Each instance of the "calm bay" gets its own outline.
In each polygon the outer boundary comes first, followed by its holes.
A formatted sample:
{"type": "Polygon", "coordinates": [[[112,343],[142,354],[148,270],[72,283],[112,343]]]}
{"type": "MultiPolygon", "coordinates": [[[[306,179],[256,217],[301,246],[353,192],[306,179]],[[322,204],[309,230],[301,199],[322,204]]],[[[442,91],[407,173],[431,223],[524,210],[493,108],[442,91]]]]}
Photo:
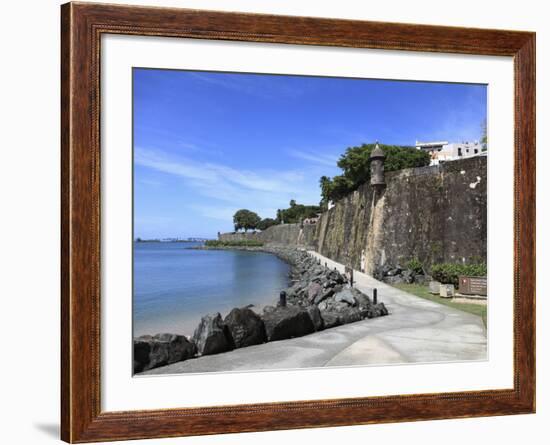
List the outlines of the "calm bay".
{"type": "Polygon", "coordinates": [[[288,286],[289,266],[274,255],[266,253],[235,250],[205,250],[193,249],[203,243],[177,242],[135,242],[134,250],[133,336],[165,332],[188,335],[192,335],[203,314],[219,312],[224,316],[233,308],[254,304],[254,310],[259,311],[266,305],[272,305],[277,301],[279,292],[288,286]]]}

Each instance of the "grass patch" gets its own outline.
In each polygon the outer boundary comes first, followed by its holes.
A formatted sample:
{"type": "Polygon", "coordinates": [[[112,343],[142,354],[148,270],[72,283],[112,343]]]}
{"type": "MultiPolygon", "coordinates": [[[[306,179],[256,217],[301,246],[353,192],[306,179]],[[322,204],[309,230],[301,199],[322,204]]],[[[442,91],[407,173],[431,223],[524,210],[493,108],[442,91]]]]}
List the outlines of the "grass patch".
{"type": "Polygon", "coordinates": [[[209,240],[205,242],[205,246],[210,247],[263,247],[263,242],[255,240],[239,240],[227,241],[213,240],[209,240]]]}
{"type": "Polygon", "coordinates": [[[437,295],[434,295],[429,292],[429,288],[430,287],[416,284],[395,284],[393,286],[422,298],[441,304],[469,313],[480,316],[486,328],[487,326],[487,306],[478,304],[468,303],[461,303],[453,302],[448,299],[442,298],[437,295]]]}

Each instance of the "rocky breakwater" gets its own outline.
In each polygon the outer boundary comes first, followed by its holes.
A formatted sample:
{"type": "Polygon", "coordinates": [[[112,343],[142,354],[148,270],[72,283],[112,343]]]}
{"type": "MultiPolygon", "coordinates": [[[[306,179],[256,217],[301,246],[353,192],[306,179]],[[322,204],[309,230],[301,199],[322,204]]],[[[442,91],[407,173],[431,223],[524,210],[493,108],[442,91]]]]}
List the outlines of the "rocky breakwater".
{"type": "MultiPolygon", "coordinates": [[[[373,304],[371,298],[357,289],[350,286],[348,278],[337,270],[326,267],[318,260],[304,251],[272,247],[266,250],[275,254],[292,265],[291,278],[292,285],[284,291],[289,305],[300,308],[308,312],[315,326],[315,330],[319,330],[379,316],[387,315],[388,311],[383,303],[373,304]]],[[[270,313],[272,308],[267,307],[263,311],[270,313]]]]}
{"type": "Polygon", "coordinates": [[[134,339],[134,372],[138,373],[153,368],[196,357],[230,351],[234,349],[303,336],[321,330],[389,314],[383,303],[374,304],[369,296],[350,286],[346,276],[323,265],[316,259],[304,251],[283,247],[270,247],[252,249],[248,246],[245,250],[259,250],[274,254],[291,265],[290,286],[282,291],[277,302],[258,311],[253,310],[254,306],[235,308],[224,318],[218,313],[204,315],[191,338],[172,334],[159,334],[155,336],[144,336],[134,339]]]}

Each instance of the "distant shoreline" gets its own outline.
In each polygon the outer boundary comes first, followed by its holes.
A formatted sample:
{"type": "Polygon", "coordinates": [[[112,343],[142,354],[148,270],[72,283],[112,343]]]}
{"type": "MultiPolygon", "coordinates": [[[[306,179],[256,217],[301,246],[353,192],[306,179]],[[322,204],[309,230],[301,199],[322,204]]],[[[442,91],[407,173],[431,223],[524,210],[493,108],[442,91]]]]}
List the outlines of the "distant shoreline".
{"type": "Polygon", "coordinates": [[[263,251],[267,253],[274,253],[264,246],[207,246],[203,245],[201,246],[195,246],[188,248],[191,250],[238,250],[259,251],[263,251]]]}
{"type": "Polygon", "coordinates": [[[183,240],[164,240],[153,239],[149,240],[134,240],[134,243],[140,243],[138,244],[147,243],[167,243],[165,244],[172,243],[195,243],[208,241],[207,239],[183,240]]]}

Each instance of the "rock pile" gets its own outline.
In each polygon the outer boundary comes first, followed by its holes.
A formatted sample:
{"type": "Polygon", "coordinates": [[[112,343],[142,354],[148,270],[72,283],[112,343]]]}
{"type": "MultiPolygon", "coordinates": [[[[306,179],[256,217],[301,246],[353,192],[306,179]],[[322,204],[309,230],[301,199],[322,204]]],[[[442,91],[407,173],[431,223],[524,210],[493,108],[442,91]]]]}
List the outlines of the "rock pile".
{"type": "Polygon", "coordinates": [[[161,334],[154,336],[143,336],[134,340],[134,371],[138,372],[199,356],[219,353],[272,341],[288,339],[302,336],[325,329],[370,318],[387,315],[388,311],[383,303],[374,304],[369,297],[355,288],[350,287],[347,277],[336,270],[328,268],[306,252],[288,248],[269,247],[261,249],[276,255],[292,266],[290,278],[292,284],[284,292],[286,296],[286,304],[279,301],[276,306],[266,306],[260,315],[248,307],[242,308],[235,308],[223,319],[220,313],[210,314],[203,316],[191,339],[179,335],[161,334]]]}
{"type": "Polygon", "coordinates": [[[380,266],[374,273],[374,278],[375,278],[388,284],[408,284],[415,283],[425,285],[432,279],[429,275],[407,268],[403,268],[398,264],[394,266],[386,264],[387,265],[380,266]]]}
{"type": "Polygon", "coordinates": [[[184,336],[164,333],[166,334],[158,334],[154,336],[146,335],[134,339],[134,356],[133,360],[134,368],[134,372],[140,372],[191,358],[196,355],[196,347],[194,342],[190,341],[184,336]]]}

